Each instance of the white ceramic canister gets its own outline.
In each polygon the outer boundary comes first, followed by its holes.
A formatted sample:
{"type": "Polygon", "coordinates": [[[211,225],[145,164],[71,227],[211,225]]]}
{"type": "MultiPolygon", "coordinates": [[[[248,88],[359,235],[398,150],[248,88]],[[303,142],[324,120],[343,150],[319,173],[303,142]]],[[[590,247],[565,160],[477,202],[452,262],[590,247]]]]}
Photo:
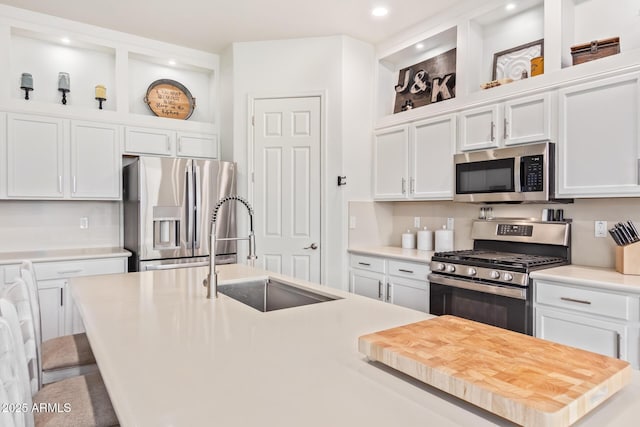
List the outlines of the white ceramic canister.
{"type": "Polygon", "coordinates": [[[416,247],[416,235],[409,230],[406,231],[406,232],[402,234],[402,248],[405,249],[415,249],[416,247]]]}
{"type": "Polygon", "coordinates": [[[435,251],[439,252],[454,251],[454,245],[453,230],[447,230],[445,225],[443,225],[442,229],[435,232],[435,251]]]}
{"type": "Polygon", "coordinates": [[[433,231],[427,229],[426,225],[423,229],[417,232],[417,250],[425,250],[429,251],[433,250],[433,231]]]}

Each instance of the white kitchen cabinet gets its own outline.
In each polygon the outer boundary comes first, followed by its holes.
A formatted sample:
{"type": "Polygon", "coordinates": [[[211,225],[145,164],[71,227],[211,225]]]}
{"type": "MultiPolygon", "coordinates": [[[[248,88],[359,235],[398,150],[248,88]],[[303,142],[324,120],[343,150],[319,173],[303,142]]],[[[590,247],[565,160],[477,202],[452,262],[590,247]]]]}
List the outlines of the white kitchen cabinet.
{"type": "Polygon", "coordinates": [[[567,87],[559,91],[559,137],[557,146],[558,156],[558,176],[557,195],[564,197],[607,197],[636,196],[640,194],[640,73],[632,73],[593,82],[567,87]]]}
{"type": "Polygon", "coordinates": [[[428,313],[429,309],[429,285],[427,279],[429,268],[427,264],[354,254],[352,254],[350,261],[350,291],[360,295],[428,313]]]}
{"type": "Polygon", "coordinates": [[[72,121],[71,126],[71,198],[108,199],[119,199],[121,191],[121,162],[119,130],[118,126],[98,123],[72,121]]]}
{"type": "Polygon", "coordinates": [[[453,157],[456,135],[456,115],[449,115],[413,123],[409,125],[381,131],[375,134],[374,187],[374,197],[378,200],[449,200],[453,198],[453,157]]]}
{"type": "Polygon", "coordinates": [[[573,283],[560,283],[544,280],[534,280],[534,290],[535,336],[541,338],[628,361],[636,370],[640,365],[640,337],[638,333],[640,318],[640,297],[588,287],[584,287],[573,283]]]}
{"type": "Polygon", "coordinates": [[[462,111],[459,115],[460,127],[459,152],[491,148],[527,143],[552,140],[552,102],[550,93],[543,93],[524,97],[515,98],[499,103],[462,111]]]}
{"type": "Polygon", "coordinates": [[[409,131],[408,126],[399,126],[374,133],[374,198],[380,200],[394,200],[406,198],[408,181],[409,135],[409,131]]]}
{"type": "Polygon", "coordinates": [[[196,134],[181,133],[181,132],[177,134],[178,145],[177,146],[177,157],[189,157],[213,159],[217,159],[219,156],[219,147],[217,137],[216,135],[196,134]]]}
{"type": "Polygon", "coordinates": [[[7,197],[31,198],[60,199],[64,197],[63,181],[65,174],[64,146],[65,142],[65,120],[57,118],[31,115],[8,114],[7,133],[7,197]]]}
{"type": "MultiPolygon", "coordinates": [[[[6,140],[7,132],[6,128],[7,114],[3,112],[0,112],[0,169],[6,171],[6,151],[7,153],[6,140]]],[[[0,173],[0,199],[5,199],[7,195],[6,180],[6,173],[0,173]]]]}
{"type": "Polygon", "coordinates": [[[81,318],[73,301],[69,287],[69,278],[103,274],[125,273],[127,269],[127,257],[113,257],[113,258],[93,259],[69,261],[41,262],[34,261],[34,269],[37,282],[41,308],[41,320],[44,340],[58,336],[83,332],[84,328],[81,318]]]}
{"type": "Polygon", "coordinates": [[[176,132],[171,130],[148,128],[126,127],[125,132],[125,138],[124,149],[125,153],[130,154],[156,155],[163,156],[173,156],[175,153],[176,132]]]}

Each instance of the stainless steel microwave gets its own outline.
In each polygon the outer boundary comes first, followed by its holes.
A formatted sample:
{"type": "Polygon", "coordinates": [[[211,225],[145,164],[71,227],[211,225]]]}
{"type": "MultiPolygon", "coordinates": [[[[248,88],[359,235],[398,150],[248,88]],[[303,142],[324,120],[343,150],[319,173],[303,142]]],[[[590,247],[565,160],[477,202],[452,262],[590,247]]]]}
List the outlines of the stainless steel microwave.
{"type": "Polygon", "coordinates": [[[490,149],[454,155],[455,173],[455,190],[454,201],[469,202],[542,202],[554,199],[554,143],[545,142],[505,148],[490,149]]]}

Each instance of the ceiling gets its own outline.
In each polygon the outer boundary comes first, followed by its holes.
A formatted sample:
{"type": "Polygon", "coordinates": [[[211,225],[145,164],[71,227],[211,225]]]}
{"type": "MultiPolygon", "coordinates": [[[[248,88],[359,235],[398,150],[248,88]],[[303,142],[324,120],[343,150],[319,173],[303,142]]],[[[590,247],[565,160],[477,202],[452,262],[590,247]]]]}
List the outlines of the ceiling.
{"type": "Polygon", "coordinates": [[[214,53],[218,53],[232,42],[268,40],[335,35],[347,35],[374,44],[382,41],[399,32],[466,0],[236,0],[17,0],[0,0],[4,4],[60,17],[89,24],[214,53]],[[371,16],[371,10],[380,4],[389,8],[389,15],[379,18],[371,16]]]}

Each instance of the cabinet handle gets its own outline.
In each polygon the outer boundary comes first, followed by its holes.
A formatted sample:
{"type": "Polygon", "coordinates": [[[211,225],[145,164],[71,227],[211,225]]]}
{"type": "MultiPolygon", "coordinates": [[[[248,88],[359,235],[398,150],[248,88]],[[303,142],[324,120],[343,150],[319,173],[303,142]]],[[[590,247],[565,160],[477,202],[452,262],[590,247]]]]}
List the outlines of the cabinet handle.
{"type": "Polygon", "coordinates": [[[60,174],[58,177],[58,191],[59,193],[63,193],[62,184],[62,177],[60,174]]]}
{"type": "Polygon", "coordinates": [[[371,266],[371,264],[362,262],[358,262],[359,265],[366,266],[371,266]]]}
{"type": "Polygon", "coordinates": [[[83,271],[82,269],[76,269],[72,270],[62,270],[57,272],[57,274],[70,274],[79,273],[83,271]]]}
{"type": "Polygon", "coordinates": [[[495,130],[495,124],[492,120],[491,122],[490,139],[491,141],[495,141],[494,128],[495,130]]]}
{"type": "Polygon", "coordinates": [[[564,301],[572,302],[581,304],[590,305],[591,305],[591,301],[572,299],[574,298],[563,297],[559,298],[564,301]]]}
{"type": "Polygon", "coordinates": [[[504,122],[503,129],[504,139],[506,140],[508,137],[508,121],[505,117],[504,122]]]}
{"type": "Polygon", "coordinates": [[[415,190],[415,179],[412,177],[410,180],[410,194],[414,194],[415,190]]]}
{"type": "Polygon", "coordinates": [[[399,269],[398,271],[411,274],[414,274],[414,271],[402,269],[399,269]]]}
{"type": "Polygon", "coordinates": [[[406,194],[406,179],[404,178],[402,178],[402,194],[406,194]]]}
{"type": "Polygon", "coordinates": [[[382,297],[382,283],[379,279],[378,284],[378,298],[381,299],[382,297]]]}
{"type": "Polygon", "coordinates": [[[171,146],[169,137],[167,135],[166,139],[166,143],[167,151],[170,152],[171,150],[171,146]]]}
{"type": "Polygon", "coordinates": [[[640,184],[640,159],[638,159],[637,162],[637,182],[639,186],[640,184]]]}
{"type": "Polygon", "coordinates": [[[182,151],[182,140],[180,139],[178,143],[178,152],[181,153],[182,151]]]}
{"type": "Polygon", "coordinates": [[[60,288],[60,306],[64,306],[64,288],[60,288]]]}
{"type": "Polygon", "coordinates": [[[390,300],[390,284],[391,283],[387,282],[386,287],[386,301],[389,302],[390,300]]]}
{"type": "Polygon", "coordinates": [[[76,176],[73,176],[72,179],[72,185],[73,189],[72,190],[74,194],[77,192],[77,180],[76,176]]]}
{"type": "Polygon", "coordinates": [[[616,358],[620,359],[621,357],[621,334],[616,332],[616,358]]]}

